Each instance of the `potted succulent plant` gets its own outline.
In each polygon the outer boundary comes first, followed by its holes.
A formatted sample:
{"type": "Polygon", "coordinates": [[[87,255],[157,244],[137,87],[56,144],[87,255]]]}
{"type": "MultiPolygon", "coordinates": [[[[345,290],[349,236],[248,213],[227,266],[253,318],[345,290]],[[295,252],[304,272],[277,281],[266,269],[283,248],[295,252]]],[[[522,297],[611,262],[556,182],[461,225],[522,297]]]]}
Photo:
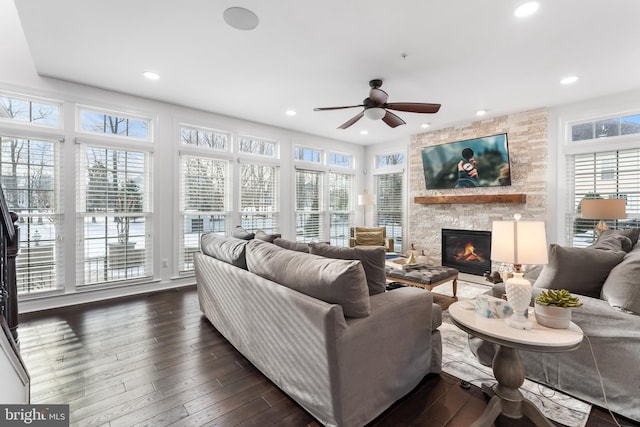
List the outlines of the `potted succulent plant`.
{"type": "Polygon", "coordinates": [[[549,289],[541,293],[535,300],[535,316],[538,323],[551,328],[564,329],[569,327],[571,320],[571,309],[582,306],[578,297],[572,296],[567,290],[563,289],[557,290],[549,289]]]}

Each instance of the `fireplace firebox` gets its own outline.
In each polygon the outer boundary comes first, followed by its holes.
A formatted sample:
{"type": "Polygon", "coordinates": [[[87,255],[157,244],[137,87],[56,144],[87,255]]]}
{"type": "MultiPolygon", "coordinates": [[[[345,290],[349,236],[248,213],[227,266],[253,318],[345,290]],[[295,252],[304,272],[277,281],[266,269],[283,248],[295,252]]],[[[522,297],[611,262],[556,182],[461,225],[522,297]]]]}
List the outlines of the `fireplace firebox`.
{"type": "Polygon", "coordinates": [[[442,265],[455,268],[461,272],[478,275],[482,275],[486,272],[491,270],[491,232],[487,231],[442,229],[442,265]]]}

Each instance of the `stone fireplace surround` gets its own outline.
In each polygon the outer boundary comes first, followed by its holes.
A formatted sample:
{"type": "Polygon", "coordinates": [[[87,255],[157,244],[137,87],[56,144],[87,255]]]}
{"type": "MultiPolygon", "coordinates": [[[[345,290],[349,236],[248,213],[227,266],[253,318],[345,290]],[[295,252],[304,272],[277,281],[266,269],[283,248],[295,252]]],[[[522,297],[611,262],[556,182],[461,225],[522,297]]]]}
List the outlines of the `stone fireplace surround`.
{"type": "Polygon", "coordinates": [[[418,251],[424,250],[432,263],[440,263],[442,246],[441,229],[463,229],[483,231],[490,231],[493,221],[511,220],[516,212],[521,213],[524,220],[536,220],[545,221],[547,217],[548,110],[543,108],[493,118],[459,126],[413,135],[410,142],[408,161],[408,223],[406,229],[405,251],[413,243],[418,251]],[[427,190],[425,186],[421,153],[421,147],[498,134],[507,133],[510,157],[512,185],[507,187],[496,187],[444,190],[427,190]],[[416,203],[416,198],[442,196],[458,196],[503,195],[504,194],[525,194],[526,202],[467,203],[464,199],[461,203],[416,203]]]}

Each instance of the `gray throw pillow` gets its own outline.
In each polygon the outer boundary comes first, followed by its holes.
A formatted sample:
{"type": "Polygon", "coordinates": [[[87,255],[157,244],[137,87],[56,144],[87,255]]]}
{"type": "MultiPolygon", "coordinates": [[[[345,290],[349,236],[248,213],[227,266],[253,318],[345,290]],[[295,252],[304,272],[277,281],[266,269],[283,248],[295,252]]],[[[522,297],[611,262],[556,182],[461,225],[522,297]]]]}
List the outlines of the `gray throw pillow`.
{"type": "Polygon", "coordinates": [[[631,246],[634,246],[638,241],[640,233],[640,229],[636,228],[631,228],[629,229],[613,230],[609,229],[607,230],[603,230],[598,238],[598,241],[608,238],[608,237],[617,235],[622,236],[629,238],[631,242],[631,246]]]}
{"type": "Polygon", "coordinates": [[[241,226],[236,226],[233,232],[232,233],[232,237],[245,240],[251,240],[254,238],[255,234],[247,231],[241,226]]]}
{"type": "Polygon", "coordinates": [[[640,314],[640,245],[624,256],[624,260],[612,269],[604,283],[601,295],[602,299],[608,301],[611,306],[619,308],[640,314]]]}
{"type": "Polygon", "coordinates": [[[257,239],[250,241],[247,245],[247,263],[249,271],[262,277],[331,304],[338,304],[342,307],[344,315],[350,317],[365,317],[369,316],[371,308],[364,270],[359,261],[331,259],[310,254],[287,250],[278,246],[257,239]]]}
{"type": "Polygon", "coordinates": [[[386,286],[386,276],[385,272],[386,252],[385,247],[359,247],[349,248],[333,246],[323,243],[310,243],[310,253],[330,258],[338,259],[355,260],[360,260],[364,269],[369,290],[369,295],[373,295],[385,292],[386,286]]]}
{"type": "Polygon", "coordinates": [[[258,239],[271,243],[273,243],[276,238],[281,238],[281,234],[277,233],[273,234],[268,234],[266,233],[262,230],[257,230],[255,234],[255,238],[258,239]]]}
{"type": "Polygon", "coordinates": [[[245,258],[247,240],[217,235],[213,233],[208,233],[201,236],[201,250],[203,254],[210,256],[219,260],[247,270],[246,257],[245,258]]]}
{"type": "Polygon", "coordinates": [[[273,242],[276,245],[285,249],[301,252],[309,253],[310,251],[309,244],[285,239],[281,238],[275,238],[273,242]]]}
{"type": "Polygon", "coordinates": [[[552,243],[549,248],[549,263],[545,265],[535,283],[535,288],[560,289],[565,289],[572,293],[599,298],[603,284],[612,268],[621,262],[625,255],[625,251],[604,250],[592,248],[585,248],[563,247],[552,243]]]}

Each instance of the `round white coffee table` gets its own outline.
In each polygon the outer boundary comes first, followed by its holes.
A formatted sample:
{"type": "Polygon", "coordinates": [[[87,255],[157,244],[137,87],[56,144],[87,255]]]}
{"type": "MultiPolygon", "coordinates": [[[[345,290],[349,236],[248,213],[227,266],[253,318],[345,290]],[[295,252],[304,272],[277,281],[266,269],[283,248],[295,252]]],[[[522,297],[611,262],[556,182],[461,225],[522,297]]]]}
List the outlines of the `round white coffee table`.
{"type": "Polygon", "coordinates": [[[540,352],[563,352],[577,349],[582,342],[583,332],[573,321],[568,329],[554,329],[541,326],[536,321],[531,309],[528,317],[534,326],[529,330],[522,330],[509,327],[503,319],[489,319],[475,313],[473,301],[463,301],[452,304],[448,309],[452,321],[456,326],[470,334],[499,345],[498,350],[493,360],[493,370],[497,383],[492,387],[483,384],[482,389],[492,397],[486,409],[471,427],[491,426],[500,414],[513,418],[527,417],[537,425],[553,427],[553,425],[532,402],[524,398],[519,389],[525,379],[525,371],[518,352],[519,349],[540,352]]]}

